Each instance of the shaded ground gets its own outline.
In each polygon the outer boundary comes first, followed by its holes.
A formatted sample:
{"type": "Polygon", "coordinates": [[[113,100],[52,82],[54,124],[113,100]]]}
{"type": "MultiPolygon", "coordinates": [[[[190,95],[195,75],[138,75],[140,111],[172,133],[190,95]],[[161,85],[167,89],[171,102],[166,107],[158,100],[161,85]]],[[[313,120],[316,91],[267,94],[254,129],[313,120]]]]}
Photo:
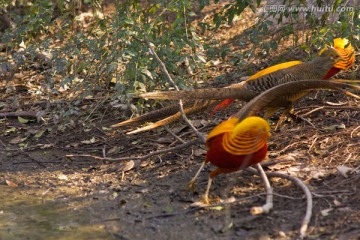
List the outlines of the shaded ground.
{"type": "MultiPolygon", "coordinates": [[[[105,151],[107,157],[133,157],[142,156],[156,150],[164,149],[180,144],[163,129],[131,136],[125,135],[126,131],[109,129],[110,125],[118,122],[120,117],[129,118],[130,114],[125,111],[113,111],[107,102],[102,104],[93,114],[92,120],[74,117],[70,123],[57,125],[40,122],[20,123],[17,118],[0,118],[0,196],[2,203],[0,210],[0,239],[296,239],[305,210],[305,202],[303,194],[294,184],[283,179],[272,179],[272,185],[276,194],[274,198],[274,210],[268,215],[252,216],[249,211],[252,206],[261,205],[266,201],[261,179],[246,172],[242,172],[216,177],[210,194],[225,199],[235,196],[236,201],[217,208],[195,208],[191,206],[204,191],[211,166],[207,166],[199,179],[194,194],[185,185],[194,175],[204,157],[205,149],[200,143],[184,149],[155,156],[142,160],[109,162],[87,157],[65,157],[70,154],[87,154],[102,157],[105,151]]],[[[360,239],[360,124],[359,101],[339,93],[327,92],[315,92],[297,104],[296,109],[300,114],[312,113],[307,116],[316,128],[304,123],[287,122],[277,131],[273,130],[269,145],[269,161],[283,161],[266,169],[276,171],[299,177],[310,187],[314,198],[314,210],[308,233],[308,239],[360,239]]],[[[3,86],[1,103],[6,105],[0,112],[16,111],[15,100],[26,100],[30,95],[26,88],[10,88],[18,84],[24,84],[23,77],[15,75],[12,83],[3,86]]],[[[225,112],[210,116],[201,114],[195,117],[197,127],[206,134],[218,123],[232,114],[238,107],[232,107],[225,112]]],[[[218,64],[208,71],[212,77],[222,75],[212,84],[216,86],[230,83],[228,71],[237,69],[229,64],[218,64]]],[[[222,37],[235,46],[239,31],[229,27],[220,30],[216,36],[222,43],[222,37]]],[[[246,76],[251,71],[258,70],[272,60],[272,56],[265,59],[255,61],[236,74],[246,76]]],[[[182,122],[170,127],[187,142],[195,137],[182,122]]],[[[82,101],[78,106],[81,116],[88,114],[96,99],[82,101]]],[[[44,109],[44,104],[31,102],[23,110],[44,109]]],[[[65,102],[49,108],[54,111],[67,107],[65,102]]],[[[297,59],[301,57],[293,53],[282,58],[297,59]]],[[[27,77],[32,75],[25,71],[17,73],[27,77]]],[[[271,120],[273,125],[278,121],[276,116],[271,120]]],[[[352,70],[341,76],[349,77],[352,70]]],[[[359,61],[353,69],[359,69],[359,61]]],[[[241,20],[236,24],[243,25],[241,20]]],[[[355,77],[360,77],[356,71],[355,77]]]]}

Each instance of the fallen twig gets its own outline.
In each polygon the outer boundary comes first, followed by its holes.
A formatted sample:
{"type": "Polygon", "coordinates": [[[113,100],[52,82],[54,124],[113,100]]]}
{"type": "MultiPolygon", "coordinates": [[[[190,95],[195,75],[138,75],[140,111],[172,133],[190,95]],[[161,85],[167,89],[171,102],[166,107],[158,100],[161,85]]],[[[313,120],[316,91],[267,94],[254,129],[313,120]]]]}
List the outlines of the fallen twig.
{"type": "Polygon", "coordinates": [[[304,116],[303,117],[311,114],[312,113],[316,112],[323,109],[329,109],[346,110],[356,110],[360,109],[360,107],[358,106],[308,106],[304,107],[298,107],[297,110],[296,114],[298,114],[303,110],[311,108],[315,108],[306,113],[300,115],[304,116]]]}
{"type": "Polygon", "coordinates": [[[167,125],[164,125],[165,130],[171,135],[178,141],[182,143],[184,143],[186,142],[174,133],[172,131],[167,125]]]}
{"type": "Polygon", "coordinates": [[[169,152],[188,147],[195,144],[200,142],[199,138],[194,140],[190,141],[174,147],[166,149],[164,149],[149,153],[149,154],[138,157],[124,157],[118,158],[100,157],[95,155],[85,154],[77,154],[79,155],[69,154],[65,156],[69,158],[84,157],[88,157],[93,158],[97,160],[105,161],[109,161],[113,162],[131,160],[143,160],[155,155],[169,152]]]}
{"type": "Polygon", "coordinates": [[[33,118],[37,118],[39,112],[31,111],[20,111],[18,112],[10,112],[0,113],[0,117],[16,117],[33,118]]]}
{"type": "Polygon", "coordinates": [[[350,137],[353,138],[354,131],[355,133],[360,127],[359,125],[358,127],[357,127],[351,132],[350,137]]]}

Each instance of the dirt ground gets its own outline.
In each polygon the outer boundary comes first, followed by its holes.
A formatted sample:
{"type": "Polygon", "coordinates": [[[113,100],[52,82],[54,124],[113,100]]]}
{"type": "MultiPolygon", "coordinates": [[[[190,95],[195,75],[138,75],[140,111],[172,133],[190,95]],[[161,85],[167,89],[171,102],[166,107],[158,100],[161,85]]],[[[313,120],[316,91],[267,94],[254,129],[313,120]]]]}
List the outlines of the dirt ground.
{"type": "MultiPolygon", "coordinates": [[[[78,221],[66,219],[61,223],[68,228],[58,230],[50,226],[52,234],[46,233],[44,237],[66,232],[72,240],[72,229],[84,233],[107,232],[99,238],[120,239],[295,239],[305,211],[305,202],[303,193],[293,183],[277,178],[271,180],[275,192],[273,212],[265,215],[252,216],[249,211],[252,206],[264,204],[265,198],[264,190],[258,177],[245,172],[241,172],[217,177],[211,189],[211,195],[223,198],[235,197],[236,201],[217,208],[200,208],[192,207],[192,203],[198,201],[205,188],[210,166],[202,173],[194,193],[186,188],[186,184],[195,173],[204,157],[204,146],[197,144],[188,148],[151,157],[144,160],[136,160],[133,167],[124,161],[114,162],[95,160],[89,157],[66,158],[70,154],[89,154],[102,157],[102,152],[119,146],[121,150],[115,156],[142,156],[156,150],[169,148],[169,144],[177,142],[163,129],[128,137],[123,131],[102,131],[101,127],[115,123],[116,119],[97,122],[98,128],[86,133],[73,129],[67,133],[49,133],[37,140],[30,140],[22,150],[10,143],[17,136],[25,136],[29,129],[40,128],[39,124],[19,124],[17,120],[8,119],[0,126],[4,130],[16,125],[20,132],[1,135],[0,165],[4,198],[9,206],[17,203],[13,198],[35,199],[40,200],[36,205],[41,208],[50,203],[61,210],[61,214],[86,214],[73,226],[68,227],[66,221],[78,221]],[[80,230],[87,226],[91,230],[80,230]],[[94,143],[88,141],[95,137],[94,143]]],[[[266,171],[276,171],[299,177],[310,187],[314,198],[314,210],[309,229],[309,239],[358,239],[360,235],[359,149],[360,137],[358,102],[340,94],[325,92],[311,95],[317,98],[304,100],[298,104],[305,107],[297,109],[308,112],[319,106],[324,106],[324,102],[341,102],[346,104],[340,107],[328,105],[311,114],[309,119],[315,124],[315,129],[308,124],[285,123],[280,130],[274,131],[269,144],[270,151],[269,160],[287,160],[270,167],[266,171]]],[[[23,200],[14,208],[26,215],[34,202],[23,200]]],[[[215,123],[198,116],[204,126],[202,131],[207,133],[215,123]]],[[[50,211],[40,221],[51,221],[55,214],[50,211]]],[[[15,230],[23,237],[21,231],[6,226],[8,231],[15,230]]],[[[184,125],[180,133],[190,132],[184,125]]],[[[215,121],[225,116],[215,116],[215,121]]],[[[236,109],[228,109],[229,114],[236,109]]],[[[179,123],[173,126],[179,128],[179,123]]],[[[35,239],[30,237],[20,239],[35,239]]],[[[3,214],[7,212],[5,206],[3,214]]]]}
{"type": "MultiPolygon", "coordinates": [[[[281,178],[272,178],[271,183],[274,190],[274,209],[268,214],[254,216],[250,214],[251,207],[264,204],[266,195],[260,178],[245,171],[216,177],[210,192],[211,197],[230,199],[229,203],[202,208],[192,206],[205,191],[209,172],[214,166],[207,166],[200,176],[194,193],[185,185],[194,176],[206,152],[205,145],[198,143],[181,150],[169,151],[139,160],[135,159],[158,150],[174,147],[180,144],[172,135],[163,128],[135,135],[125,135],[127,129],[110,129],[111,125],[131,116],[130,112],[113,111],[109,105],[104,104],[96,110],[99,116],[83,125],[75,119],[63,127],[43,122],[20,122],[14,117],[0,118],[0,184],[2,204],[0,208],[0,239],[216,239],[296,239],[305,213],[306,202],[302,191],[291,182],[281,178]],[[129,157],[133,160],[101,160],[90,156],[104,157],[110,158],[129,157]]],[[[316,91],[296,104],[295,111],[310,120],[315,127],[304,122],[298,123],[287,121],[278,130],[274,130],[279,114],[270,119],[272,126],[272,136],[269,142],[269,155],[267,161],[279,162],[265,168],[267,172],[278,172],[298,177],[310,188],[313,198],[313,212],[306,239],[360,239],[360,101],[340,93],[325,91],[316,91]]],[[[211,115],[207,113],[191,117],[196,127],[205,135],[218,123],[227,118],[241,106],[237,104],[224,111],[211,115]]],[[[26,89],[12,88],[7,87],[2,92],[1,103],[11,107],[16,96],[23,99],[27,97],[26,89]]],[[[183,121],[169,126],[172,131],[188,142],[196,137],[183,121]]],[[[239,29],[230,28],[221,30],[215,37],[220,39],[225,31],[229,40],[235,42],[239,29]]],[[[229,76],[228,70],[217,67],[209,74],[214,78],[221,72],[225,78],[229,76]]],[[[41,103],[30,102],[24,110],[45,108],[41,103]]],[[[83,101],[78,105],[81,115],[88,111],[89,102],[83,101]]],[[[341,75],[344,79],[360,67],[358,59],[353,69],[341,75]]],[[[251,62],[260,69],[263,61],[251,62]]],[[[0,114],[11,110],[2,107],[0,114]]],[[[12,85],[16,86],[18,78],[14,77],[12,85]]],[[[222,84],[215,81],[210,85],[217,86],[222,84]]],[[[54,112],[64,105],[59,106],[53,106],[54,112]]],[[[239,75],[247,75],[245,69],[239,75]]],[[[358,71],[354,76],[360,78],[358,71]]],[[[300,56],[285,56],[291,58],[300,56]]]]}

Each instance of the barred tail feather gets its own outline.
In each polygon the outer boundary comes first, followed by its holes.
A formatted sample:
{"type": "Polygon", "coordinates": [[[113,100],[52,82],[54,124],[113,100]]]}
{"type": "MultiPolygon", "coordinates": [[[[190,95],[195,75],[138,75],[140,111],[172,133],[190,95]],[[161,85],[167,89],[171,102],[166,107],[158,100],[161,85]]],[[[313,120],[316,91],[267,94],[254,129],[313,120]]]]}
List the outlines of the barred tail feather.
{"type": "MultiPolygon", "coordinates": [[[[128,135],[139,133],[144,131],[151,130],[164,125],[169,124],[181,118],[182,117],[180,112],[178,112],[168,117],[151,124],[126,133],[128,135]]],[[[185,114],[193,114],[202,111],[207,108],[209,107],[213,107],[218,102],[216,101],[199,101],[196,103],[191,107],[185,108],[184,111],[185,114]]]]}
{"type": "MultiPolygon", "coordinates": [[[[237,87],[233,87],[223,88],[213,88],[203,89],[191,90],[173,91],[155,92],[151,92],[138,95],[143,98],[156,99],[168,99],[172,100],[187,99],[214,99],[220,100],[224,99],[233,98],[244,100],[248,100],[254,97],[254,93],[242,87],[237,87]]],[[[236,85],[239,86],[241,85],[236,85]]]]}
{"type": "MultiPolygon", "coordinates": [[[[129,125],[140,124],[142,123],[155,121],[158,119],[170,116],[178,112],[179,110],[179,105],[177,104],[173,104],[168,106],[167,106],[144,114],[124,121],[113,125],[110,127],[120,127],[129,125]]],[[[196,102],[192,100],[190,101],[185,101],[183,105],[185,107],[183,108],[188,108],[192,107],[195,103],[196,102]]]]}

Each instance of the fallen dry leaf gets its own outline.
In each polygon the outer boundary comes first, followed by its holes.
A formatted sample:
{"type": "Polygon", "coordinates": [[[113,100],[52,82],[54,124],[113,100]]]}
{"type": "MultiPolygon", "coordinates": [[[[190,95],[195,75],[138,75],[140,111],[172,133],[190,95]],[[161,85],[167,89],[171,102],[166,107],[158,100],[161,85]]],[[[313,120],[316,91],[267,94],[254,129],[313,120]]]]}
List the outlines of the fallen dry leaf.
{"type": "Polygon", "coordinates": [[[341,165],[336,167],[338,173],[344,177],[346,178],[348,177],[348,173],[349,173],[354,169],[349,167],[348,167],[341,165]]]}
{"type": "Polygon", "coordinates": [[[194,150],[194,155],[197,157],[204,156],[205,155],[207,151],[203,149],[199,148],[198,148],[194,150]]]}
{"type": "Polygon", "coordinates": [[[21,136],[18,136],[14,138],[9,141],[10,144],[17,144],[21,142],[23,141],[21,140],[23,140],[21,136]]]}
{"type": "Polygon", "coordinates": [[[5,178],[5,181],[7,185],[11,187],[16,188],[18,187],[18,184],[17,184],[12,181],[5,178]]]}
{"type": "Polygon", "coordinates": [[[130,170],[134,168],[135,164],[135,161],[131,160],[127,162],[122,164],[120,168],[118,169],[121,171],[125,172],[130,170]]]}
{"type": "Polygon", "coordinates": [[[327,208],[329,209],[325,209],[321,211],[321,215],[324,216],[328,216],[329,215],[332,210],[333,212],[333,208],[327,208]]]}

